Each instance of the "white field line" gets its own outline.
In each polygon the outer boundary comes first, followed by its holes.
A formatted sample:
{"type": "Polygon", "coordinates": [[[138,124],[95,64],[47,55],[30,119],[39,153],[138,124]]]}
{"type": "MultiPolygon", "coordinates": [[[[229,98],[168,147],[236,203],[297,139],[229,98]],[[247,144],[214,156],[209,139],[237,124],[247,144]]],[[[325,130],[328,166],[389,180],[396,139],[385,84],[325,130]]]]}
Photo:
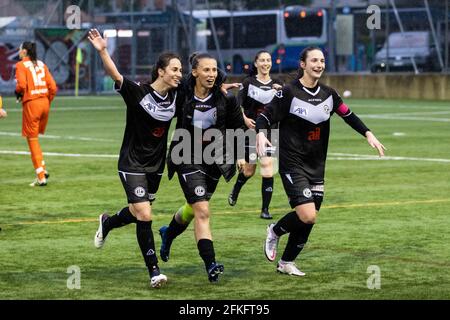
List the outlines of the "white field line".
{"type": "MultiPolygon", "coordinates": [[[[108,110],[116,110],[121,109],[125,110],[125,106],[100,106],[80,107],[73,106],[73,107],[67,106],[69,107],[53,107],[51,108],[51,112],[58,111],[87,111],[108,110]]],[[[7,109],[7,112],[22,112],[22,109],[19,109],[13,108],[11,109],[7,109]]]]}
{"type": "Polygon", "coordinates": [[[378,116],[411,116],[430,115],[435,115],[450,114],[450,110],[448,111],[433,111],[409,112],[401,112],[389,113],[375,114],[371,114],[369,115],[378,116]]]}
{"type": "MultiPolygon", "coordinates": [[[[344,153],[329,153],[328,160],[379,160],[410,161],[418,161],[433,162],[450,163],[450,159],[427,158],[411,157],[404,157],[386,156],[381,158],[375,155],[346,154],[344,153]]],[[[76,154],[66,153],[44,152],[44,155],[49,156],[76,157],[108,158],[118,158],[118,155],[102,154],[76,154]]],[[[19,155],[30,155],[30,152],[24,151],[0,150],[0,154],[19,155]]]]}
{"type": "Polygon", "coordinates": [[[399,161],[418,161],[433,162],[450,163],[450,159],[428,158],[410,157],[388,156],[380,157],[376,155],[365,155],[357,154],[335,153],[329,153],[330,157],[327,158],[330,160],[377,160],[384,161],[388,160],[399,161]]]}
{"type": "Polygon", "coordinates": [[[438,118],[426,117],[422,117],[416,116],[418,117],[410,116],[400,116],[388,114],[383,115],[381,114],[372,114],[368,115],[368,114],[364,115],[364,114],[357,115],[361,118],[381,119],[388,120],[395,120],[416,121],[423,121],[444,122],[450,122],[450,118],[438,118]]]}
{"type": "MultiPolygon", "coordinates": [[[[112,158],[117,159],[119,155],[99,154],[81,154],[63,153],[47,152],[42,153],[46,156],[51,156],[72,157],[82,157],[103,158],[112,158]]],[[[0,150],[0,154],[17,155],[30,155],[30,152],[26,151],[18,151],[4,150],[0,150]]]]}
{"type": "MultiPolygon", "coordinates": [[[[51,135],[45,134],[47,135],[39,135],[39,138],[44,139],[63,139],[72,140],[89,141],[110,142],[115,142],[116,140],[109,139],[95,138],[86,137],[66,136],[61,136],[51,135]]],[[[8,132],[4,132],[0,131],[0,135],[7,136],[17,136],[21,137],[22,136],[20,133],[8,132]]]]}

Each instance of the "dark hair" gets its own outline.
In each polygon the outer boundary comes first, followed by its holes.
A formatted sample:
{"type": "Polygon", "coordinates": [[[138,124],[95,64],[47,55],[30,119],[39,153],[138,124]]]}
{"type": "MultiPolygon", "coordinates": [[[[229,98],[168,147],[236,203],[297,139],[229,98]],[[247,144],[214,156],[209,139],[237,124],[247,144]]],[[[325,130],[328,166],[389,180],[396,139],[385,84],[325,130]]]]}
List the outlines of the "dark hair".
{"type": "Polygon", "coordinates": [[[303,77],[304,72],[300,65],[301,60],[302,61],[306,63],[307,56],[310,51],[318,50],[322,52],[323,52],[321,48],[313,46],[311,46],[302,50],[300,54],[299,64],[297,76],[297,79],[299,79],[303,77]]]}
{"type": "Polygon", "coordinates": [[[270,52],[267,52],[269,51],[263,49],[263,50],[258,51],[255,56],[254,59],[253,63],[250,69],[249,76],[256,76],[258,72],[256,67],[254,65],[259,58],[262,53],[266,53],[270,55],[271,56],[270,52]]]}
{"type": "Polygon", "coordinates": [[[216,60],[213,56],[208,53],[204,52],[195,52],[189,57],[189,61],[192,69],[196,69],[199,63],[199,60],[206,58],[212,59],[216,60]]]}
{"type": "Polygon", "coordinates": [[[37,62],[37,57],[36,44],[33,42],[26,41],[22,43],[21,48],[27,50],[27,55],[33,63],[34,64],[38,63],[37,62]]]}
{"type": "Polygon", "coordinates": [[[157,80],[158,76],[158,69],[162,69],[164,70],[169,64],[172,59],[177,59],[181,61],[181,58],[176,53],[170,52],[164,52],[158,56],[158,59],[153,67],[151,74],[151,80],[150,84],[157,80]]]}

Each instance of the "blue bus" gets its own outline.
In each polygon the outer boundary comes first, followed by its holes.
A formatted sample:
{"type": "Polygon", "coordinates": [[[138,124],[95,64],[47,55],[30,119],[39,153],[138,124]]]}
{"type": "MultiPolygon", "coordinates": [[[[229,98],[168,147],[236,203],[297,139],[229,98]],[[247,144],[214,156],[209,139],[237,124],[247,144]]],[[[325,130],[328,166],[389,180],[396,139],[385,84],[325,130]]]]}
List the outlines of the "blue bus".
{"type": "Polygon", "coordinates": [[[296,70],[298,66],[299,54],[307,46],[318,46],[326,51],[327,37],[327,15],[326,10],[299,6],[289,6],[279,10],[264,10],[231,12],[226,10],[194,11],[194,17],[200,22],[197,26],[197,51],[207,51],[216,57],[230,73],[239,74],[249,69],[258,50],[264,49],[271,53],[273,62],[273,70],[282,72],[296,70]]]}

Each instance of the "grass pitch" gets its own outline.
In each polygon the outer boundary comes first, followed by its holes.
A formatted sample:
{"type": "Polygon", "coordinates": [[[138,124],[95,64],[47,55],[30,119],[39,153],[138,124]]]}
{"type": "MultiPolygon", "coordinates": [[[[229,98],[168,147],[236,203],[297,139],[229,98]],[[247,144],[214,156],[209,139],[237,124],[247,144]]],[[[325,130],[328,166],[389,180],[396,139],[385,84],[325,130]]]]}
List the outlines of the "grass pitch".
{"type": "MultiPolygon", "coordinates": [[[[114,212],[126,205],[126,198],[117,174],[117,155],[121,144],[125,120],[125,108],[119,96],[107,97],[57,97],[52,107],[46,135],[40,139],[50,176],[48,187],[32,188],[27,185],[35,178],[25,139],[21,135],[21,108],[10,98],[3,99],[10,116],[0,122],[0,156],[2,167],[0,181],[0,299],[280,299],[448,299],[450,295],[450,222],[450,102],[390,100],[348,100],[348,104],[362,119],[388,149],[385,160],[379,159],[363,138],[336,116],[333,120],[326,173],[325,198],[321,212],[306,247],[297,260],[297,264],[307,275],[301,279],[275,273],[275,264],[265,260],[262,248],[268,222],[259,218],[261,177],[257,175],[247,182],[235,207],[229,207],[226,200],[232,185],[221,181],[211,203],[213,236],[217,260],[225,264],[225,272],[216,286],[209,283],[195,244],[192,226],[174,242],[169,263],[160,262],[161,269],[169,278],[169,284],[161,290],[150,289],[146,269],[137,244],[134,224],[111,231],[103,250],[94,249],[93,242],[98,214],[104,211],[114,212]],[[71,265],[79,267],[81,272],[80,289],[69,289],[67,285],[71,265]],[[379,289],[368,289],[374,284],[372,268],[380,268],[379,289]]],[[[159,252],[160,239],[157,230],[170,222],[172,214],[185,200],[176,178],[170,181],[164,176],[153,207],[155,241],[159,252]]],[[[276,175],[271,210],[276,220],[290,210],[280,178],[276,175]]],[[[284,248],[287,237],[282,237],[280,249],[284,248]]]]}

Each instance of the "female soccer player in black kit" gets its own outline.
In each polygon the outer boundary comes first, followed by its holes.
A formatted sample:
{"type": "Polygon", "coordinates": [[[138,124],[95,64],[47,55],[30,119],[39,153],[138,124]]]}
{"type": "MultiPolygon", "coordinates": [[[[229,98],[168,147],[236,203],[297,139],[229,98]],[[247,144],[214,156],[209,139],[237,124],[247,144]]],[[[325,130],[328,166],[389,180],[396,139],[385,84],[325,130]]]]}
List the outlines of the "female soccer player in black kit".
{"type": "MultiPolygon", "coordinates": [[[[275,92],[281,88],[281,83],[271,78],[270,73],[272,65],[271,54],[263,49],[256,54],[251,75],[243,80],[238,96],[238,100],[243,110],[243,115],[246,126],[250,129],[254,129],[257,116],[263,111],[264,107],[273,99],[275,92]]],[[[228,201],[232,207],[236,204],[240,191],[244,184],[255,174],[256,166],[256,147],[253,145],[246,145],[246,160],[241,159],[237,161],[240,172],[229,196],[228,201]]],[[[264,219],[272,219],[269,209],[269,205],[272,197],[273,187],[273,167],[272,158],[264,155],[260,160],[262,180],[262,204],[260,217],[264,219]]]]}
{"type": "MultiPolygon", "coordinates": [[[[207,53],[201,53],[192,56],[190,60],[192,67],[191,78],[183,97],[179,99],[183,112],[177,119],[177,130],[188,132],[189,144],[186,140],[176,141],[174,136],[169,153],[168,165],[170,178],[177,172],[179,181],[187,202],[174,216],[168,227],[164,226],[160,230],[162,241],[160,253],[163,261],[168,261],[172,241],[185,230],[194,217],[194,230],[199,254],[203,260],[210,282],[217,282],[220,274],[224,272],[224,266],[216,262],[210,226],[210,215],[209,202],[215,190],[221,175],[229,182],[237,169],[233,160],[228,164],[225,160],[228,154],[225,147],[220,151],[221,155],[216,152],[209,160],[205,158],[206,151],[217,141],[207,137],[207,133],[214,129],[224,137],[226,129],[244,128],[242,113],[236,98],[232,95],[225,95],[219,87],[217,60],[207,53]],[[186,155],[182,149],[183,157],[182,162],[178,150],[183,146],[191,145],[186,155]],[[195,153],[195,146],[199,148],[195,153]],[[222,154],[225,158],[220,160],[222,154]]],[[[221,141],[218,145],[223,145],[221,141]]]]}
{"type": "Polygon", "coordinates": [[[177,88],[182,77],[182,68],[180,58],[174,53],[164,53],[160,55],[153,70],[151,84],[142,84],[136,83],[122,76],[118,71],[107,50],[107,42],[96,29],[91,29],[88,38],[99,54],[103,62],[105,70],[115,82],[115,88],[123,96],[127,109],[126,126],[118,164],[119,175],[127,196],[129,204],[112,217],[104,213],[99,216],[99,227],[94,239],[94,247],[101,248],[104,244],[107,235],[112,229],[121,227],[130,223],[136,223],[136,230],[137,240],[150,275],[150,285],[157,289],[166,283],[167,277],[160,273],[155,248],[152,226],[151,203],[155,198],[160,182],[165,163],[168,131],[172,120],[176,112],[176,106],[177,88]]]}
{"type": "Polygon", "coordinates": [[[320,48],[308,47],[301,53],[300,62],[299,77],[280,91],[257,119],[256,123],[257,137],[257,154],[264,154],[266,146],[271,145],[265,136],[261,129],[268,129],[272,123],[279,122],[279,171],[291,208],[296,208],[284,216],[275,224],[270,224],[267,229],[267,236],[264,247],[265,255],[269,261],[274,261],[276,257],[279,238],[284,234],[289,233],[288,241],[283,254],[277,265],[277,270],[282,273],[298,276],[306,275],[296,267],[294,262],[306,243],[314,224],[323,199],[324,191],[324,172],[328,145],[331,115],[336,113],[357,132],[364,136],[371,147],[376,148],[380,156],[384,156],[384,147],[364,124],[343,102],[341,98],[335,90],[318,82],[325,69],[325,61],[323,53],[320,48]]]}

